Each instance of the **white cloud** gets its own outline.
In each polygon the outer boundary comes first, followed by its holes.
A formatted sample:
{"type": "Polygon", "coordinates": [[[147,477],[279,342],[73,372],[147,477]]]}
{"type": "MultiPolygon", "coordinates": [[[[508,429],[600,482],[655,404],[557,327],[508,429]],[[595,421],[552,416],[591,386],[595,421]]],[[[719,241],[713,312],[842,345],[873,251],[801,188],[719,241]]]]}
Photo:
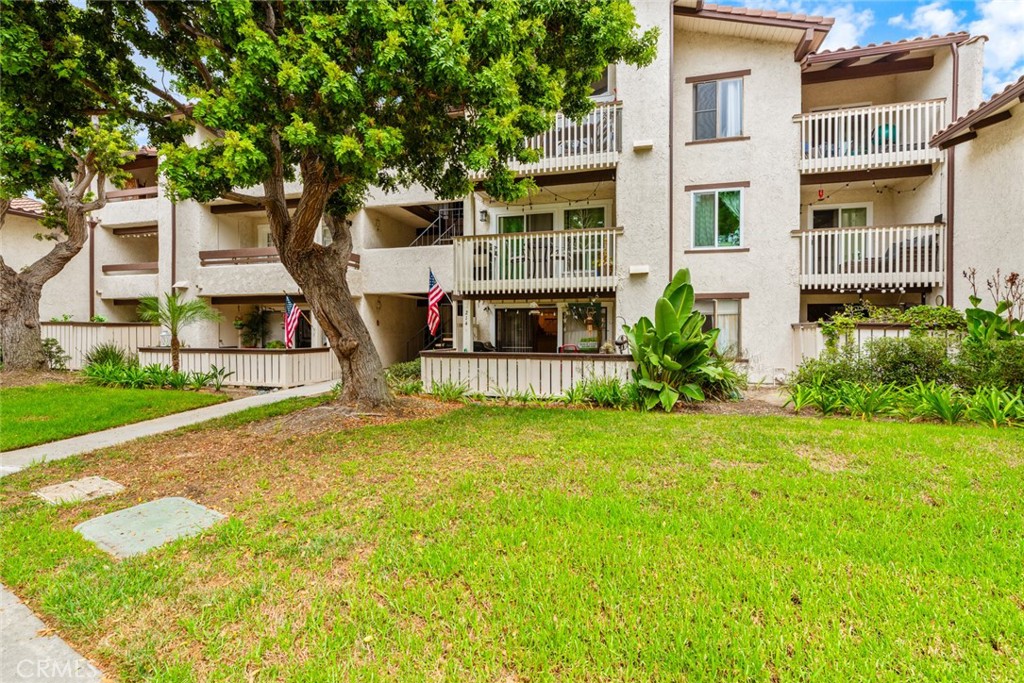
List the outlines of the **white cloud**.
{"type": "Polygon", "coordinates": [[[1024,70],[1024,4],[1011,0],[979,0],[976,5],[979,18],[969,24],[968,30],[974,35],[985,35],[989,37],[985,50],[986,84],[1000,82],[1009,82],[1017,79],[1024,70]]]}
{"type": "Polygon", "coordinates": [[[887,21],[890,26],[912,30],[928,35],[936,34],[941,35],[956,31],[967,13],[963,11],[955,11],[947,6],[947,0],[934,0],[936,1],[917,6],[909,20],[902,14],[895,15],[887,21]]]}
{"type": "Polygon", "coordinates": [[[861,43],[866,33],[875,23],[875,15],[872,9],[858,9],[853,2],[841,4],[823,4],[819,2],[809,4],[803,0],[747,0],[743,5],[748,7],[759,8],[817,16],[833,17],[835,21],[821,49],[833,49],[841,47],[850,47],[861,43]]]}

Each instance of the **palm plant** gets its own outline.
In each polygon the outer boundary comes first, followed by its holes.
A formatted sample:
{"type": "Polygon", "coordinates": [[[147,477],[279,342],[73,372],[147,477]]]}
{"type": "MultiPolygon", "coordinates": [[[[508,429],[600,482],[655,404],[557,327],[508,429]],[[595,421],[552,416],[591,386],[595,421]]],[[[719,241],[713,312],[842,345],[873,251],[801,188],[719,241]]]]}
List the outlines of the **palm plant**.
{"type": "Polygon", "coordinates": [[[174,371],[179,371],[179,353],[180,347],[179,334],[182,328],[197,322],[206,321],[220,321],[223,316],[202,299],[194,299],[184,300],[178,292],[164,293],[163,298],[155,296],[141,298],[138,310],[139,317],[143,321],[161,325],[169,331],[172,367],[174,371]]]}

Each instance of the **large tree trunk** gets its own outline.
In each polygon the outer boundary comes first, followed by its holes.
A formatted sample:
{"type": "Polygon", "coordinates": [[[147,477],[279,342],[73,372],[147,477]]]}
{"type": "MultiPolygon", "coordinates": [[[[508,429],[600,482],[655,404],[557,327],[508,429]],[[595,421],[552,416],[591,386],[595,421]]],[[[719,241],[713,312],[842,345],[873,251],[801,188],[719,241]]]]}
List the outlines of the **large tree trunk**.
{"type": "Polygon", "coordinates": [[[42,288],[21,277],[5,264],[0,269],[0,346],[3,356],[3,366],[5,370],[39,370],[47,368],[40,331],[39,306],[42,288]]]}
{"type": "Polygon", "coordinates": [[[342,401],[348,403],[373,407],[389,404],[391,399],[384,376],[383,366],[367,329],[351,296],[347,281],[348,250],[315,244],[304,251],[281,251],[282,263],[299,285],[341,365],[343,377],[342,401]]]}

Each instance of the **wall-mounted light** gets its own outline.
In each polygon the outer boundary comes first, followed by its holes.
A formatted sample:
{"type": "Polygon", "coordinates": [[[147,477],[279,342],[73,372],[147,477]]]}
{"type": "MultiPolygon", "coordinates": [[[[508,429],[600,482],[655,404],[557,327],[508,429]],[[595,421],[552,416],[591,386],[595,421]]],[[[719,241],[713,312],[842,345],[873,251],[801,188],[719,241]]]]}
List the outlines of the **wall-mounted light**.
{"type": "Polygon", "coordinates": [[[483,223],[489,223],[489,212],[485,209],[481,209],[479,213],[479,221],[483,223]]]}

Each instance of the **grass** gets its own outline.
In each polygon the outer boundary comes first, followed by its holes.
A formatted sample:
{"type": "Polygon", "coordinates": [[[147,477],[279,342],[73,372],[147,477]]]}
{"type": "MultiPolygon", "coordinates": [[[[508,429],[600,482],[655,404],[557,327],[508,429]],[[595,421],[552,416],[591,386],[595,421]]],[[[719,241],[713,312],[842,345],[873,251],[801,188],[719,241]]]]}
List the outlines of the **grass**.
{"type": "Polygon", "coordinates": [[[297,681],[386,680],[530,681],[1020,680],[1024,667],[1024,431],[830,419],[685,415],[469,406],[435,419],[311,436],[258,430],[260,423],[168,436],[119,450],[39,466],[0,480],[0,577],[65,636],[126,681],[297,681]],[[127,561],[115,562],[80,539],[71,528],[84,519],[143,500],[182,493],[227,512],[231,519],[202,535],[127,561]],[[39,486],[86,474],[110,475],[128,487],[119,497],[52,509],[28,494],[39,486]]]}
{"type": "Polygon", "coordinates": [[[0,413],[4,427],[0,432],[0,452],[62,439],[226,401],[228,396],[215,394],[164,390],[139,390],[97,387],[80,384],[43,384],[32,386],[0,389],[0,413]]]}

